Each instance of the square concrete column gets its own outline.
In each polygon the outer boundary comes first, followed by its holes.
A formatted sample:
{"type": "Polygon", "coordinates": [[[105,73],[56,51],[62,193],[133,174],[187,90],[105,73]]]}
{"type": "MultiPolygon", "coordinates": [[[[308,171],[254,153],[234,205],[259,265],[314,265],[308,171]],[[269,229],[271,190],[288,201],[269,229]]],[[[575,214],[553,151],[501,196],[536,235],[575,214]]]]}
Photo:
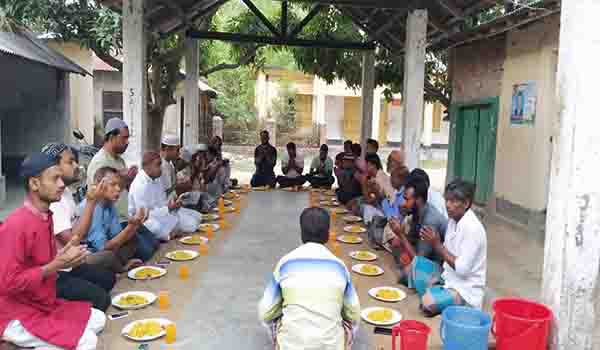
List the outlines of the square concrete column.
{"type": "Polygon", "coordinates": [[[419,161],[419,153],[421,140],[424,96],[425,60],[428,15],[426,10],[415,10],[410,12],[407,18],[404,69],[403,102],[403,117],[404,121],[403,126],[402,139],[406,155],[406,164],[410,170],[418,167],[419,161]]]}
{"type": "Polygon", "coordinates": [[[184,138],[183,143],[186,145],[199,143],[200,139],[199,96],[198,82],[199,76],[199,43],[197,39],[188,38],[185,43],[186,47],[185,58],[186,77],[185,78],[185,95],[184,99],[185,103],[184,112],[184,138]]]}
{"type": "Polygon", "coordinates": [[[382,100],[383,96],[382,96],[381,92],[377,91],[374,94],[373,109],[372,128],[372,132],[371,137],[376,140],[380,139],[379,138],[380,130],[380,122],[381,114],[382,100]]]}
{"type": "Polygon", "coordinates": [[[557,91],[559,115],[548,115],[556,125],[553,145],[549,199],[546,226],[545,249],[542,288],[542,300],[554,310],[555,324],[551,349],[568,350],[572,349],[585,350],[597,349],[594,333],[598,328],[596,322],[600,309],[599,286],[600,252],[600,186],[598,182],[598,175],[600,168],[600,139],[597,131],[600,124],[597,108],[597,84],[600,79],[600,44],[595,33],[600,33],[600,2],[596,0],[563,0],[561,13],[557,91]]]}
{"type": "Polygon", "coordinates": [[[147,91],[146,48],[143,0],[123,0],[122,12],[123,34],[123,53],[124,57],[123,66],[123,99],[124,119],[129,127],[130,136],[128,149],[124,156],[126,163],[140,165],[147,139],[147,91]]]}
{"type": "Polygon", "coordinates": [[[363,53],[362,78],[362,96],[361,100],[362,104],[361,144],[364,158],[366,150],[366,143],[367,139],[372,137],[373,110],[375,83],[375,55],[374,51],[367,51],[363,53]]]}

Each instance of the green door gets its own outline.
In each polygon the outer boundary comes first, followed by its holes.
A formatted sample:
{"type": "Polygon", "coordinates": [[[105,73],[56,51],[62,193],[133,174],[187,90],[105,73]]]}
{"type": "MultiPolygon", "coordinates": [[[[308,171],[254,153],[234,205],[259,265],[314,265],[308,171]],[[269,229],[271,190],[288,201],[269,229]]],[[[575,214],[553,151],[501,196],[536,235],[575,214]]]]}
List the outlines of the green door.
{"type": "Polygon", "coordinates": [[[486,103],[482,104],[466,105],[457,108],[456,131],[454,154],[455,166],[455,175],[476,185],[475,202],[479,204],[485,204],[492,189],[495,160],[497,113],[498,109],[496,103],[486,103]]]}
{"type": "Polygon", "coordinates": [[[458,134],[459,146],[457,151],[459,155],[457,164],[458,168],[457,175],[464,180],[475,183],[477,175],[477,158],[479,111],[477,108],[465,108],[461,110],[459,129],[458,134]]]}

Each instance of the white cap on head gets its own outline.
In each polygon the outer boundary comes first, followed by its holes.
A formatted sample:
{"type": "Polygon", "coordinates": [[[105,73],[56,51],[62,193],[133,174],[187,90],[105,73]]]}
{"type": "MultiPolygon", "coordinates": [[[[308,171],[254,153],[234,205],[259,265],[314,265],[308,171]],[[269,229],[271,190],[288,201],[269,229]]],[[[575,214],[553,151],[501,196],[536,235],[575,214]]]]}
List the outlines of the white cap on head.
{"type": "Polygon", "coordinates": [[[105,135],[107,135],[112,132],[116,130],[125,129],[123,128],[128,128],[128,125],[121,119],[117,117],[115,117],[108,120],[105,127],[105,135]]]}
{"type": "Polygon", "coordinates": [[[170,146],[181,146],[181,144],[179,139],[180,138],[174,135],[164,135],[162,138],[161,142],[163,145],[170,146]]]}

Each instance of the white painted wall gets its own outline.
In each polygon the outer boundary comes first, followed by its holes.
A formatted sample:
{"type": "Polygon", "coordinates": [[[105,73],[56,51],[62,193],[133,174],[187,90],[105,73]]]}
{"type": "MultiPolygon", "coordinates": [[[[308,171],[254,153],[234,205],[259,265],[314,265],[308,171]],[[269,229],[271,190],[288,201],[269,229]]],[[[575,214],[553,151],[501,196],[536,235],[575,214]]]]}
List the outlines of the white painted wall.
{"type": "Polygon", "coordinates": [[[403,115],[403,105],[395,106],[389,103],[388,108],[388,123],[389,127],[387,135],[388,142],[392,142],[397,143],[402,142],[403,115]]]}
{"type": "Polygon", "coordinates": [[[327,140],[343,140],[343,130],[344,108],[344,97],[340,96],[327,96],[325,102],[325,115],[327,127],[327,140]]]}
{"type": "Polygon", "coordinates": [[[548,196],[549,169],[551,156],[551,140],[553,124],[559,112],[554,93],[554,84],[556,68],[556,60],[560,19],[558,14],[518,31],[509,32],[507,39],[507,56],[504,65],[498,125],[495,176],[495,195],[525,208],[538,211],[546,208],[548,196]],[[538,95],[535,125],[510,125],[510,116],[513,84],[536,81],[538,95]]]}

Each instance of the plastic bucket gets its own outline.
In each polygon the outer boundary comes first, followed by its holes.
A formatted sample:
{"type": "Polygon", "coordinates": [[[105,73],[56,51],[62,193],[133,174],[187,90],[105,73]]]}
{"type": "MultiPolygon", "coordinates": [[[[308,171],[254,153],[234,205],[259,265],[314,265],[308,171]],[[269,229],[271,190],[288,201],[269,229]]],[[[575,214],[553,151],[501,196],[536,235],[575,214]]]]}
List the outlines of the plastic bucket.
{"type": "Polygon", "coordinates": [[[396,336],[400,337],[400,350],[427,350],[428,336],[430,332],[430,328],[426,325],[424,323],[412,320],[406,320],[401,322],[392,328],[392,350],[396,350],[396,336]]]}
{"type": "Polygon", "coordinates": [[[470,307],[456,306],[452,306],[445,309],[442,315],[442,321],[440,327],[440,336],[442,340],[444,350],[488,350],[488,339],[492,321],[489,315],[479,310],[470,307]]]}
{"type": "Polygon", "coordinates": [[[494,319],[492,332],[496,338],[496,346],[497,350],[523,349],[531,350],[545,350],[547,347],[550,328],[553,317],[552,311],[547,307],[543,305],[529,300],[517,298],[506,298],[499,299],[493,303],[494,319]]]}

